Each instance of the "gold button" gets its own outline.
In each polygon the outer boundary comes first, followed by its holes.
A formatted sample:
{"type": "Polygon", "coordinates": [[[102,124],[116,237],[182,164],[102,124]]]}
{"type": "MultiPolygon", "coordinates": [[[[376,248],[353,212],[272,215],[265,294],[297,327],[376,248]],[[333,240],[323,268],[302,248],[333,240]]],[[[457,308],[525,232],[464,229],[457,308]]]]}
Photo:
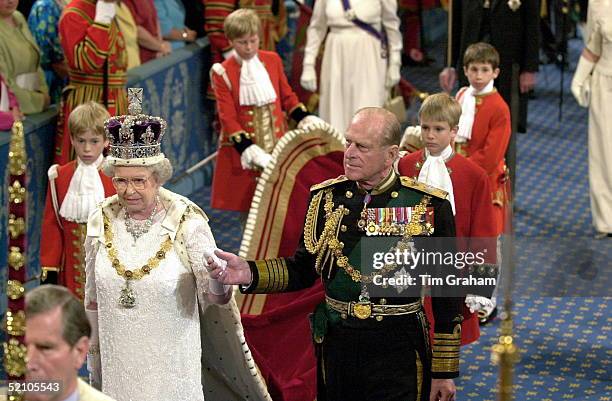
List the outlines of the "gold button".
{"type": "Polygon", "coordinates": [[[347,230],[347,229],[346,225],[341,225],[340,229],[341,229],[342,232],[346,232],[347,230]]]}
{"type": "Polygon", "coordinates": [[[393,191],[391,194],[392,199],[393,198],[397,198],[399,195],[397,191],[393,191]]]}
{"type": "Polygon", "coordinates": [[[379,321],[379,322],[383,320],[383,316],[382,316],[379,315],[374,318],[378,321],[379,321]]]}
{"type": "Polygon", "coordinates": [[[379,302],[380,305],[385,305],[387,304],[387,300],[383,298],[381,298],[379,302]]]}
{"type": "Polygon", "coordinates": [[[345,193],[346,198],[350,199],[351,198],[353,197],[353,193],[350,191],[346,191],[346,195],[345,193]]]}

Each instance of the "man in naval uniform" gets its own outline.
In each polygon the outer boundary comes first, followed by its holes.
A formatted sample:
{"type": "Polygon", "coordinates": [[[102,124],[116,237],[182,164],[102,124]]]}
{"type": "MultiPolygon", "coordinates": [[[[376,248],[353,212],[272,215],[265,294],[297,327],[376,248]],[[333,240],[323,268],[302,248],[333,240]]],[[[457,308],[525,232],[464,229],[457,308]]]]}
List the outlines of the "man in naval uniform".
{"type": "MultiPolygon", "coordinates": [[[[360,244],[372,226],[371,234],[391,233],[400,243],[422,236],[454,237],[455,229],[452,210],[444,192],[406,177],[397,176],[392,166],[397,156],[401,136],[399,123],[393,114],[381,108],[370,107],[357,111],[345,135],[346,145],[344,160],[345,175],[313,186],[302,239],[293,257],[248,262],[231,253],[216,251],[216,257],[208,257],[211,276],[226,284],[242,284],[241,291],[249,293],[269,293],[293,291],[309,287],[320,277],[324,284],[326,300],[316,308],[312,318],[313,336],[317,344],[319,378],[317,399],[330,401],[347,400],[426,401],[431,399],[449,401],[454,399],[456,389],[452,379],[458,375],[462,298],[439,297],[433,298],[433,309],[436,321],[433,345],[429,344],[426,319],[418,296],[385,298],[370,296],[366,289],[373,279],[373,274],[367,268],[361,268],[360,244]],[[372,216],[385,216],[374,222],[372,216]]],[[[378,273],[389,274],[386,266],[378,273]]]]}

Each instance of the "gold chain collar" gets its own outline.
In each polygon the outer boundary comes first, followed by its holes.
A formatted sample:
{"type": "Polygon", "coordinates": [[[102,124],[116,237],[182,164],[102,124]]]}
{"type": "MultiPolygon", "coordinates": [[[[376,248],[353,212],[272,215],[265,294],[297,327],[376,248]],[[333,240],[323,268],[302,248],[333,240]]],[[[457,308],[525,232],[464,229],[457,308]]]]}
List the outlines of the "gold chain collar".
{"type": "Polygon", "coordinates": [[[172,247],[172,240],[168,237],[161,245],[159,250],[155,254],[155,255],[148,259],[147,263],[141,267],[135,270],[129,270],[123,265],[119,259],[118,252],[113,243],[113,235],[110,220],[107,215],[103,213],[104,234],[105,244],[111,263],[117,274],[127,280],[138,280],[149,274],[154,269],[159,266],[160,262],[164,259],[167,253],[172,247]]]}

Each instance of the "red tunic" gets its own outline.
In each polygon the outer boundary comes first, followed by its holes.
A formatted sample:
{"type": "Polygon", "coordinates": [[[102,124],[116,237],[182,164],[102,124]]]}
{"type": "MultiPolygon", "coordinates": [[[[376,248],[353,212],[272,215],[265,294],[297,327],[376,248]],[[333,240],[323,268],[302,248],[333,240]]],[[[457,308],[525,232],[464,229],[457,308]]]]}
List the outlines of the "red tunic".
{"type": "MultiPolygon", "coordinates": [[[[469,248],[469,244],[461,242],[459,238],[493,238],[497,237],[496,224],[492,224],[494,217],[494,208],[489,198],[490,190],[486,172],[480,167],[458,154],[454,154],[446,163],[452,181],[456,213],[455,218],[456,234],[460,246],[469,248]]],[[[400,160],[398,168],[401,175],[417,179],[419,171],[425,160],[423,149],[405,156],[400,160]]],[[[479,329],[478,316],[470,311],[465,305],[463,313],[465,319],[462,324],[462,344],[465,345],[475,341],[479,338],[479,329]]],[[[433,333],[433,315],[431,311],[431,300],[426,298],[425,308],[428,318],[432,322],[431,333],[433,333]]]]}
{"type": "MultiPolygon", "coordinates": [[[[244,8],[253,9],[260,18],[262,26],[262,35],[260,49],[271,51],[276,51],[276,45],[287,32],[287,22],[286,11],[284,1],[277,2],[270,0],[220,0],[210,1],[204,0],[205,8],[204,13],[205,25],[204,27],[211,46],[211,57],[212,63],[221,63],[224,59],[222,54],[232,49],[230,44],[224,33],[223,26],[226,17],[232,12],[240,8],[244,8]]],[[[209,89],[209,97],[213,95],[211,87],[209,89]]]]}
{"type": "Polygon", "coordinates": [[[91,100],[96,101],[106,106],[111,115],[127,114],[126,72],[127,66],[127,55],[124,39],[115,20],[109,25],[94,22],[96,1],[92,0],[73,0],[63,11],[59,24],[60,39],[69,68],[69,83],[64,90],[61,109],[58,119],[58,129],[56,137],[55,163],[63,165],[74,158],[70,142],[70,138],[67,121],[71,111],[77,106],[91,100]],[[107,105],[104,104],[104,73],[106,67],[107,79],[107,105]]]}
{"type": "MultiPolygon", "coordinates": [[[[505,205],[507,201],[507,171],[504,156],[508,146],[511,134],[511,119],[509,107],[498,92],[495,90],[486,94],[476,96],[476,109],[471,138],[466,144],[457,144],[456,151],[477,164],[485,170],[489,179],[497,226],[497,234],[501,234],[504,229],[504,223],[505,205]]],[[[455,96],[460,103],[466,88],[462,88],[455,96]]]]}
{"type": "MultiPolygon", "coordinates": [[[[40,259],[41,267],[48,267],[59,269],[58,279],[60,284],[65,286],[81,299],[83,298],[83,289],[85,281],[85,255],[83,246],[86,235],[86,223],[79,223],[67,220],[60,216],[62,227],[58,223],[53,206],[50,187],[48,186],[45,208],[43,216],[40,251],[40,259]]],[[[55,181],[58,203],[58,212],[65,197],[76,168],[76,160],[57,168],[58,175],[55,181]]],[[[116,193],[109,177],[100,172],[100,177],[103,184],[106,198],[116,193]]]]}
{"type": "Polygon", "coordinates": [[[221,134],[219,140],[219,147],[213,181],[211,198],[213,208],[241,211],[249,211],[259,172],[244,170],[241,165],[239,153],[234,149],[229,137],[243,133],[253,134],[261,129],[258,109],[267,108],[272,115],[273,127],[269,131],[268,140],[265,144],[260,134],[250,139],[258,144],[267,151],[271,151],[270,141],[276,142],[287,130],[286,114],[290,114],[294,109],[302,105],[289,85],[283,69],[282,61],[276,53],[261,50],[258,57],[264,65],[270,77],[271,82],[277,94],[277,98],[274,103],[259,108],[252,106],[243,106],[239,104],[239,83],[241,66],[235,57],[231,57],[221,64],[225,70],[227,78],[231,85],[231,89],[227,85],[223,76],[213,70],[212,79],[217,105],[218,113],[221,124],[221,134]]]}

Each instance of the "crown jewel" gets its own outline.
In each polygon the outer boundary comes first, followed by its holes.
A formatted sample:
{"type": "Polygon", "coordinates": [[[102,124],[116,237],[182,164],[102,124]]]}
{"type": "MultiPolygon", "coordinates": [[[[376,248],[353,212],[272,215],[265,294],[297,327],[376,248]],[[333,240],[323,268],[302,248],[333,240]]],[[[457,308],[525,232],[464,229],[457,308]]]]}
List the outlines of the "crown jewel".
{"type": "Polygon", "coordinates": [[[124,115],[112,117],[105,122],[105,130],[110,143],[110,157],[120,159],[145,159],[159,156],[161,153],[161,141],[165,133],[166,127],[166,121],[159,117],[142,114],[143,88],[128,88],[128,115],[124,115]]]}

